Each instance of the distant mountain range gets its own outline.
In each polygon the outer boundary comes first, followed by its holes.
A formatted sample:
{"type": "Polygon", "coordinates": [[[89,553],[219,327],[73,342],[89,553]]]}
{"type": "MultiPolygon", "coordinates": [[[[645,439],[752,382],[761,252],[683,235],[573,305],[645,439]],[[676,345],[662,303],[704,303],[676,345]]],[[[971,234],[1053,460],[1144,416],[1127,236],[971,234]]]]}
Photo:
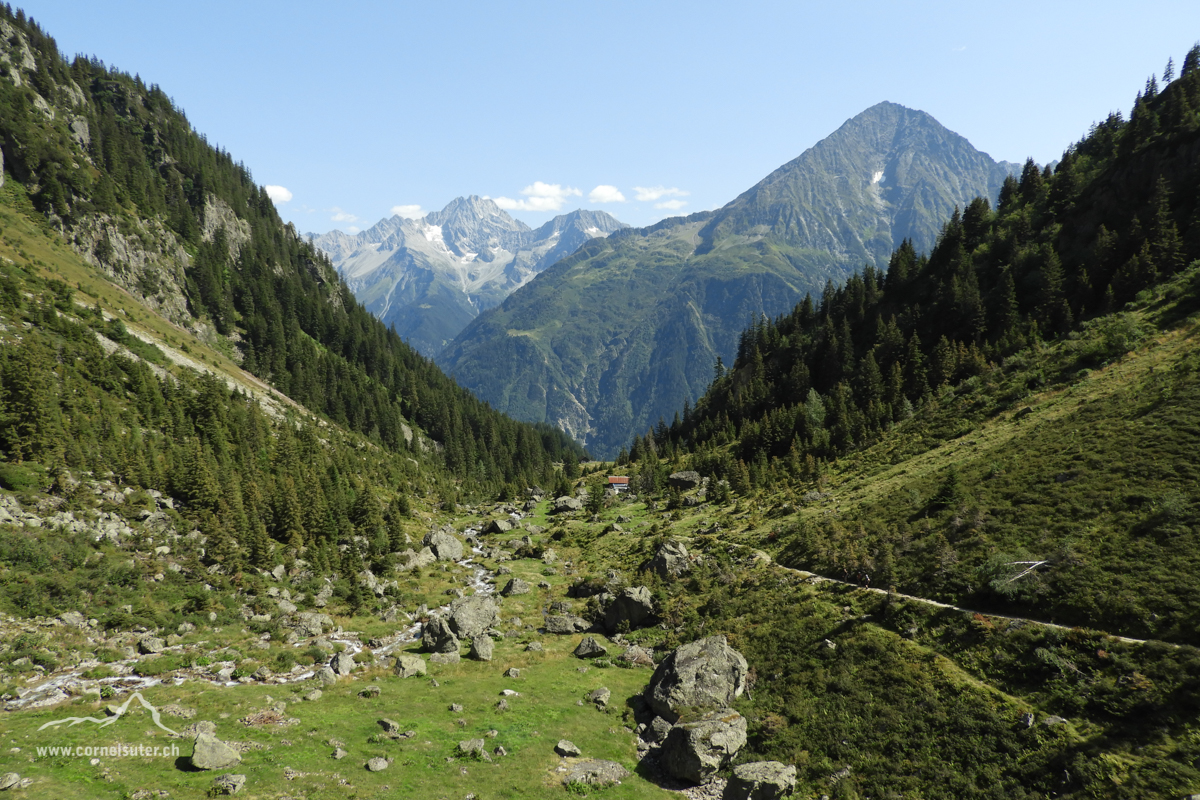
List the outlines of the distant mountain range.
{"type": "Polygon", "coordinates": [[[439,363],[464,385],[496,407],[519,418],[562,426],[599,456],[612,456],[633,437],[701,395],[710,382],[716,357],[732,362],[740,332],[759,314],[774,316],[789,310],[808,292],[819,294],[828,280],[840,281],[865,265],[883,269],[892,251],[906,238],[926,252],[952,211],[980,195],[994,200],[1005,178],[1020,166],[996,161],[923,112],[886,102],[869,108],[724,207],[591,241],[469,324],[439,356],[439,363]]]}
{"type": "Polygon", "coordinates": [[[556,217],[535,230],[510,216],[489,199],[473,196],[455,199],[443,209],[416,220],[393,216],[354,236],[336,231],[307,237],[328,256],[363,306],[428,357],[435,357],[477,314],[495,305],[551,265],[569,255],[591,238],[602,237],[627,226],[603,211],[578,210],[556,217]]]}

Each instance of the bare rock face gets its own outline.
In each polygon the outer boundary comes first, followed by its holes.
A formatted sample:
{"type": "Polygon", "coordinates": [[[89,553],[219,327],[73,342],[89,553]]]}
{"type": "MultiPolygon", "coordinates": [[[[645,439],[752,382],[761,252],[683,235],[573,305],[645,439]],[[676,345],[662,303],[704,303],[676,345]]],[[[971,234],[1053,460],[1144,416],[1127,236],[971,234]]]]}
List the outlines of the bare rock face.
{"type": "Polygon", "coordinates": [[[649,589],[643,585],[636,587],[627,587],[608,601],[605,607],[604,618],[604,626],[611,634],[623,628],[632,630],[650,623],[654,616],[654,606],[649,589]]]}
{"type": "Polygon", "coordinates": [[[434,653],[458,653],[460,645],[459,641],[451,627],[450,623],[440,617],[432,617],[423,625],[422,634],[422,644],[425,649],[434,653]]]}
{"type": "Polygon", "coordinates": [[[241,757],[237,751],[211,734],[201,733],[195,738],[193,753],[191,757],[192,766],[197,769],[206,770],[226,769],[240,763],[241,757]]]}
{"type": "Polygon", "coordinates": [[[499,615],[498,609],[491,598],[480,595],[474,595],[456,600],[451,604],[449,625],[456,635],[461,638],[472,638],[480,635],[495,625],[499,615]]]}
{"type": "Polygon", "coordinates": [[[796,767],[775,761],[745,763],[736,767],[726,785],[722,800],[778,800],[789,795],[794,791],[797,773],[796,767]]]}
{"type": "Polygon", "coordinates": [[[667,773],[678,778],[700,784],[728,764],[746,742],[747,723],[743,717],[731,709],[725,708],[710,712],[694,722],[674,725],[667,734],[660,755],[660,762],[667,773]]]}
{"type": "Polygon", "coordinates": [[[744,657],[730,646],[722,634],[680,646],[663,660],[656,669],[644,694],[645,701],[656,713],[670,721],[678,720],[680,710],[687,707],[724,708],[744,692],[748,666],[744,657]]]}

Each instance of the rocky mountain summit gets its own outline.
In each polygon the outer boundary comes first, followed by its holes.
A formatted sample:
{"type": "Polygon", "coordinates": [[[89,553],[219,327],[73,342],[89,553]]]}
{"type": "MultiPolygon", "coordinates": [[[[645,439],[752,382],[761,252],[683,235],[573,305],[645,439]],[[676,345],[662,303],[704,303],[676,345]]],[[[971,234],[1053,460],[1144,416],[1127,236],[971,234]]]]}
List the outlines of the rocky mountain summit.
{"type": "Polygon", "coordinates": [[[327,253],[358,299],[385,324],[392,326],[426,356],[435,356],[479,312],[495,305],[549,266],[576,251],[586,241],[626,227],[610,215],[600,211],[578,210],[556,217],[535,230],[510,216],[489,199],[472,196],[456,198],[442,210],[416,220],[393,216],[354,236],[336,231],[310,237],[314,244],[327,253]]]}

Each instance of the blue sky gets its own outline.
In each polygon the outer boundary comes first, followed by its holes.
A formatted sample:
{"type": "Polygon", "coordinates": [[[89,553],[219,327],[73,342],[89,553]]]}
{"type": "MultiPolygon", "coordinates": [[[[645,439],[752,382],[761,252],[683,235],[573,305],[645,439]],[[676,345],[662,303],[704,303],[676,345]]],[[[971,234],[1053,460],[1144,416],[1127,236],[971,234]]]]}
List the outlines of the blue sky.
{"type": "Polygon", "coordinates": [[[1200,34],[1200,2],[822,2],[477,2],[349,0],[337,5],[299,0],[184,3],[138,0],[32,0],[18,4],[56,38],[64,54],[85,53],[163,87],[196,128],[248,166],[259,183],[271,186],[281,213],[302,231],[358,230],[396,212],[411,216],[440,208],[458,195],[488,195],[533,227],[574,207],[601,208],[634,225],[723,205],[866,108],[884,99],[925,111],[998,160],[1052,160],[1110,111],[1128,111],[1135,93],[1174,56],[1176,67],[1200,34]]]}

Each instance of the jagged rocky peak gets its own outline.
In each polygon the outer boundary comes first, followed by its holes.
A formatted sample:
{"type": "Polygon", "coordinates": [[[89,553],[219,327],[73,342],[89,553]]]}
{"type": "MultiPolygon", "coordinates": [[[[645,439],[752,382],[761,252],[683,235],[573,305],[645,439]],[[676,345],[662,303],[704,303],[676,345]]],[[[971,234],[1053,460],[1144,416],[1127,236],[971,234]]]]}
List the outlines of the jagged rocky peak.
{"type": "Polygon", "coordinates": [[[490,199],[473,195],[454,199],[441,211],[431,213],[425,217],[426,224],[440,227],[445,244],[457,255],[464,256],[486,249],[491,250],[502,249],[513,252],[521,246],[530,228],[522,222],[511,217],[490,199]]]}

